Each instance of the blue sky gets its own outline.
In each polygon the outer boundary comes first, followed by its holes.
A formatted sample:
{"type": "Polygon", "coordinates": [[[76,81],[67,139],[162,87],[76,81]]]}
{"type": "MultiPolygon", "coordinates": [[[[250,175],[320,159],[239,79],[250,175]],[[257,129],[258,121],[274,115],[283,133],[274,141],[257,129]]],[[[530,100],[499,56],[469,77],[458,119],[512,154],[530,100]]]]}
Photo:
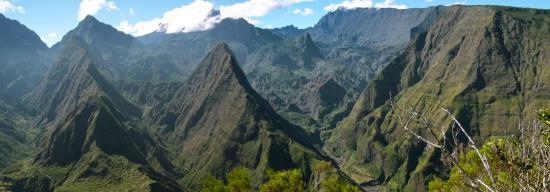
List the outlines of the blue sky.
{"type": "Polygon", "coordinates": [[[415,8],[439,5],[448,5],[456,3],[469,5],[490,4],[550,9],[550,0],[155,0],[42,0],[0,0],[0,12],[9,18],[17,20],[36,32],[47,44],[51,45],[61,39],[65,33],[76,26],[81,18],[87,14],[92,14],[101,21],[109,24],[123,31],[137,36],[155,30],[163,30],[167,32],[201,30],[207,28],[218,20],[206,15],[210,9],[221,10],[220,17],[225,18],[244,17],[257,26],[265,28],[286,26],[291,24],[301,28],[312,26],[325,14],[336,7],[352,8],[357,7],[380,7],[415,8]],[[168,27],[165,29],[153,29],[160,24],[168,27]]]}

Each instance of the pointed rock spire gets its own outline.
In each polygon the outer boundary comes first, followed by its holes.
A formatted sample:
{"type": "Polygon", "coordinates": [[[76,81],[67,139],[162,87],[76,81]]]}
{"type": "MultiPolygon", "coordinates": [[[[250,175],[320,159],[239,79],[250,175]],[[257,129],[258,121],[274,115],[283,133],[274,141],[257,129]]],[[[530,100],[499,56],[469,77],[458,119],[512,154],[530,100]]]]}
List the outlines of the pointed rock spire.
{"type": "Polygon", "coordinates": [[[313,41],[309,33],[307,33],[300,37],[299,42],[303,52],[305,58],[306,57],[323,58],[321,53],[318,48],[313,41]]]}
{"type": "Polygon", "coordinates": [[[198,67],[190,78],[188,84],[194,87],[200,88],[196,86],[209,84],[209,87],[213,87],[213,83],[227,82],[233,79],[238,80],[240,87],[253,91],[247,80],[245,75],[233,53],[230,49],[227,44],[223,43],[219,43],[209,52],[203,61],[199,63],[198,67]]]}
{"type": "Polygon", "coordinates": [[[80,21],[79,25],[87,25],[96,24],[100,23],[96,18],[90,15],[88,15],[81,21],[80,21]]]}

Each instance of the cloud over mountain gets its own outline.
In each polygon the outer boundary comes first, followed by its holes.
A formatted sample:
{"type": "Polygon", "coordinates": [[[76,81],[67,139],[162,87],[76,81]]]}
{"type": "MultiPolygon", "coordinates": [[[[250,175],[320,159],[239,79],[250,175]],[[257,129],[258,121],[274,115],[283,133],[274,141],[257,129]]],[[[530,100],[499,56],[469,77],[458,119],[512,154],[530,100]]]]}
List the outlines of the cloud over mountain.
{"type": "Polygon", "coordinates": [[[78,20],[80,21],[84,19],[87,15],[95,15],[99,10],[103,9],[107,9],[108,11],[117,10],[118,10],[118,8],[115,3],[114,1],[98,0],[82,0],[80,4],[79,10],[78,13],[78,20]]]}
{"type": "Polygon", "coordinates": [[[25,11],[23,7],[14,4],[8,0],[0,0],[0,13],[3,13],[11,11],[11,12],[15,12],[24,13],[25,11]]]}
{"type": "Polygon", "coordinates": [[[266,15],[272,11],[286,7],[298,3],[310,1],[313,0],[250,0],[225,6],[223,5],[216,10],[212,2],[204,0],[196,0],[188,4],[165,12],[162,17],[158,17],[148,21],[143,21],[132,24],[127,21],[122,21],[117,28],[122,31],[128,33],[138,36],[144,35],[153,32],[162,32],[171,33],[196,31],[209,29],[222,20],[226,18],[243,18],[254,25],[260,22],[255,19],[266,15]]]}
{"type": "Polygon", "coordinates": [[[167,33],[186,32],[208,29],[216,23],[218,19],[213,3],[202,0],[196,0],[191,3],[165,12],[162,17],[158,17],[148,21],[144,21],[133,24],[131,24],[126,21],[121,22],[117,28],[121,31],[139,36],[158,31],[162,31],[167,33]]]}
{"type": "Polygon", "coordinates": [[[394,0],[385,0],[381,2],[375,4],[372,0],[345,0],[338,4],[333,4],[327,5],[327,6],[323,8],[327,11],[334,11],[341,8],[342,9],[346,9],[365,8],[390,8],[405,9],[408,7],[404,4],[402,4],[394,2],[394,0]]]}

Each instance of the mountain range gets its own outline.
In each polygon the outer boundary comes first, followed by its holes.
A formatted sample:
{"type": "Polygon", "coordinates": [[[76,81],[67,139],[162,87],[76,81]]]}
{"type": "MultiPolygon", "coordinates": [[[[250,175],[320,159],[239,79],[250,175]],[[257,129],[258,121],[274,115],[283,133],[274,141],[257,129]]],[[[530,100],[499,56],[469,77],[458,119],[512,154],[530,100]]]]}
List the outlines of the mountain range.
{"type": "MultiPolygon", "coordinates": [[[[261,29],[242,19],[225,19],[209,30],[171,34],[156,32],[139,37],[127,35],[89,15],[49,49],[33,31],[16,21],[0,16],[0,170],[0,181],[9,183],[12,191],[197,191],[208,176],[223,178],[236,167],[251,169],[253,189],[269,178],[268,170],[300,169],[309,191],[320,191],[318,164],[327,162],[341,180],[367,191],[427,191],[427,182],[435,177],[445,177],[449,172],[440,151],[412,138],[402,129],[393,104],[413,108],[432,122],[443,127],[452,126],[442,108],[452,112],[476,141],[482,142],[491,137],[518,133],[518,124],[550,102],[550,58],[550,10],[492,6],[439,6],[413,9],[341,9],[328,13],[313,27],[302,29],[291,26],[273,29],[261,29]]],[[[427,130],[421,130],[418,135],[428,135],[427,130]]]]}

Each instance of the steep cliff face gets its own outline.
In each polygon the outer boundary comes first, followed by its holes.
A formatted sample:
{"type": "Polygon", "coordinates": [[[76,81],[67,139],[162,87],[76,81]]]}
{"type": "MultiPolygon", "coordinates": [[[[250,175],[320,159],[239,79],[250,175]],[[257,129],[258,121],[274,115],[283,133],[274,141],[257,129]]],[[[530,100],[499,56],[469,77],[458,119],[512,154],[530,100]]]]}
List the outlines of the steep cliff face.
{"type": "Polygon", "coordinates": [[[174,161],[180,163],[187,171],[182,181],[191,184],[195,184],[210,173],[219,177],[238,165],[254,169],[254,183],[260,182],[267,168],[279,169],[298,168],[303,170],[307,178],[311,178],[311,167],[315,162],[327,158],[320,153],[318,149],[319,141],[308,135],[300,128],[289,123],[275,113],[269,104],[248,84],[247,79],[227,45],[219,43],[206,57],[200,64],[188,81],[178,90],[174,98],[157,118],[160,128],[159,133],[164,140],[177,146],[175,151],[178,155],[174,161]]]}
{"type": "MultiPolygon", "coordinates": [[[[547,34],[550,27],[549,11],[541,10],[478,6],[470,7],[453,6],[440,9],[432,25],[424,31],[419,31],[402,54],[395,59],[370,83],[355,105],[350,115],[334,132],[331,140],[325,147],[334,155],[342,157],[345,170],[364,185],[383,184],[392,189],[424,190],[424,182],[431,177],[437,167],[439,153],[415,140],[404,139],[407,133],[399,126],[396,112],[390,107],[388,101],[391,96],[394,103],[414,108],[438,126],[450,126],[450,121],[440,108],[449,108],[477,140],[481,141],[489,136],[517,133],[518,119],[532,116],[537,107],[550,102],[548,79],[550,75],[548,57],[550,40],[547,34]]],[[[419,130],[419,134],[427,134],[427,130],[419,130]]]]}
{"type": "Polygon", "coordinates": [[[312,29],[308,30],[316,40],[323,41],[343,41],[343,43],[353,43],[363,45],[378,45],[382,47],[400,45],[409,41],[409,36],[410,30],[422,22],[435,8],[410,9],[402,10],[397,9],[359,8],[349,10],[341,9],[331,12],[324,16],[312,29]]]}
{"type": "Polygon", "coordinates": [[[0,14],[0,44],[0,98],[6,102],[12,104],[16,102],[20,97],[29,92],[36,87],[40,79],[41,79],[49,64],[50,56],[49,48],[41,41],[37,34],[18,22],[7,18],[0,14]]]}
{"type": "Polygon", "coordinates": [[[399,10],[397,9],[387,9],[363,8],[347,10],[341,9],[326,14],[314,27],[305,30],[312,35],[313,40],[317,41],[320,48],[324,53],[326,59],[335,63],[344,64],[347,73],[352,74],[357,80],[356,84],[362,84],[364,85],[354,90],[354,94],[358,95],[364,87],[365,82],[373,78],[377,74],[396,56],[401,53],[410,39],[411,30],[423,23],[433,15],[440,7],[432,7],[428,8],[399,10]]]}

